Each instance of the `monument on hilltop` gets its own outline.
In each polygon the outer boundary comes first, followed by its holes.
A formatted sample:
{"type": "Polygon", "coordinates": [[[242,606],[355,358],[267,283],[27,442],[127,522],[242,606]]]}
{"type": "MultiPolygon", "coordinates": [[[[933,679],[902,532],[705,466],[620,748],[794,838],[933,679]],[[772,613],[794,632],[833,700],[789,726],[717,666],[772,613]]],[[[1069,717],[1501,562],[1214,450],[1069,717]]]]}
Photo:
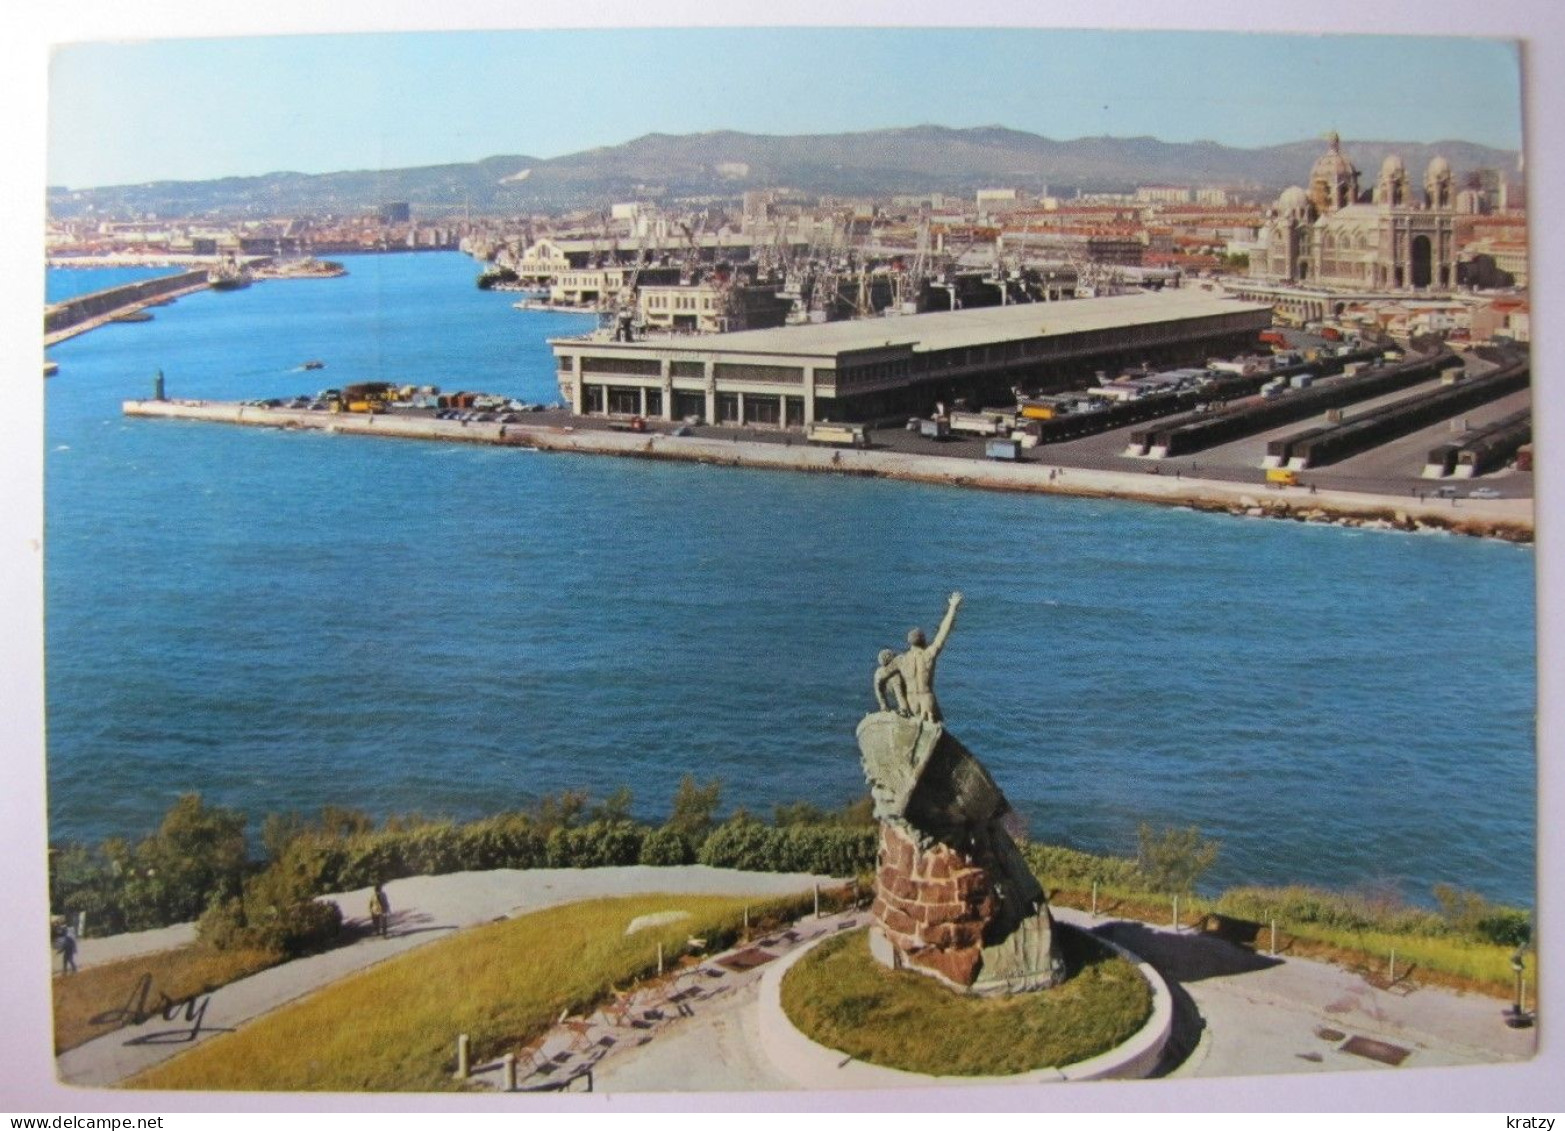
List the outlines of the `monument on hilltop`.
{"type": "Polygon", "coordinates": [[[919,971],[969,993],[996,994],[1045,988],[1063,980],[1064,968],[1044,892],[1002,822],[1012,809],[981,762],[946,730],[933,686],[936,666],[963,598],[954,592],[932,643],[916,628],[909,633],[906,652],[881,651],[872,684],[879,710],[867,715],[856,728],[863,766],[872,794],[880,835],[871,950],[882,964],[919,971]]]}

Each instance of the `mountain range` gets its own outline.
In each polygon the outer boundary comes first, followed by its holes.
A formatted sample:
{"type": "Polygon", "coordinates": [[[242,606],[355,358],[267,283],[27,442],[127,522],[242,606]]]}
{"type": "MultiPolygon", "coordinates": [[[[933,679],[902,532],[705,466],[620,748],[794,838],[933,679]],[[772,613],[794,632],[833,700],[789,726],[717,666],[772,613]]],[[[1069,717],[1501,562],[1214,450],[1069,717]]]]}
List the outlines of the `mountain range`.
{"type": "MultiPolygon", "coordinates": [[[[870,195],[971,192],[979,188],[1014,187],[1032,192],[1125,191],[1138,185],[1219,186],[1273,194],[1290,184],[1303,184],[1325,144],[1320,138],[1261,148],[1238,148],[1207,141],[1174,144],[1149,137],[1095,137],[1061,141],[998,126],[958,129],[929,125],[849,134],[770,136],[724,131],[685,135],[649,134],[625,143],[547,159],[515,155],[438,166],[309,174],[286,172],[198,181],[171,181],[76,190],[57,187],[48,190],[49,215],[60,218],[87,215],[152,215],[163,218],[204,216],[356,215],[393,201],[408,201],[418,218],[461,213],[507,215],[605,206],[619,200],[735,196],[752,189],[787,188],[811,195],[870,195]]],[[[1504,168],[1514,181],[1518,152],[1459,140],[1431,144],[1369,140],[1343,142],[1343,150],[1370,185],[1387,153],[1400,154],[1416,183],[1433,155],[1445,155],[1459,178],[1478,168],[1504,168]]]]}

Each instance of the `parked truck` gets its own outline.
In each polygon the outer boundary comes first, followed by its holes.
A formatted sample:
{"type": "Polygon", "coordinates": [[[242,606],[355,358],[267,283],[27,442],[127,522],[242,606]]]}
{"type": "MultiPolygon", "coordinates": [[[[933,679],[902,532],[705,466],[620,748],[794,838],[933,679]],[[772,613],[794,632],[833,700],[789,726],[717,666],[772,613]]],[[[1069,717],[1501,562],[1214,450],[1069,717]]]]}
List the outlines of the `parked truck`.
{"type": "Polygon", "coordinates": [[[869,448],[869,431],[863,424],[841,424],[826,422],[817,422],[810,425],[806,435],[807,442],[859,448],[869,448]]]}

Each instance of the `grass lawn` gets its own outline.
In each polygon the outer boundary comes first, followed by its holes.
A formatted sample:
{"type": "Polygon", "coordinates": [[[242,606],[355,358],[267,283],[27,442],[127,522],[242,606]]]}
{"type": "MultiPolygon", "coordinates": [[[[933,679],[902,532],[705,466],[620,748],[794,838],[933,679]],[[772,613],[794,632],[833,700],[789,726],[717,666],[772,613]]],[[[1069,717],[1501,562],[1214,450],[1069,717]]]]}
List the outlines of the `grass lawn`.
{"type": "Polygon", "coordinates": [[[211,992],[227,984],[277,964],[282,958],[274,952],[254,949],[221,951],[193,945],[88,967],[68,976],[56,975],[52,980],[55,1050],[58,1054],[132,1022],[138,1005],[144,1014],[158,1010],[167,998],[176,1001],[211,992]]]}
{"type": "Polygon", "coordinates": [[[1151,989],[1132,965],[1080,934],[1062,931],[1062,945],[1071,976],[1053,989],[1003,998],[978,998],[960,995],[922,974],[885,969],[869,954],[867,931],[858,931],[821,945],[784,976],[782,1006],[795,1025],[814,1041],[873,1064],[914,1072],[941,1075],[1005,1075],[1080,1062],[1116,1046],[1138,1031],[1151,1013],[1151,989]]]}
{"type": "Polygon", "coordinates": [[[671,956],[693,935],[704,937],[715,948],[737,934],[747,905],[758,928],[809,908],[809,896],[761,904],[754,899],[704,896],[643,895],[571,904],[472,929],[375,966],[199,1046],[126,1082],[129,1087],[156,1089],[394,1091],[456,1090],[461,1085],[452,1079],[457,1035],[468,1033],[475,1065],[522,1045],[551,1026],[564,1009],[579,1014],[635,978],[654,972],[659,941],[671,956]],[[625,936],[626,927],[638,916],[671,910],[687,911],[693,917],[625,936]]]}

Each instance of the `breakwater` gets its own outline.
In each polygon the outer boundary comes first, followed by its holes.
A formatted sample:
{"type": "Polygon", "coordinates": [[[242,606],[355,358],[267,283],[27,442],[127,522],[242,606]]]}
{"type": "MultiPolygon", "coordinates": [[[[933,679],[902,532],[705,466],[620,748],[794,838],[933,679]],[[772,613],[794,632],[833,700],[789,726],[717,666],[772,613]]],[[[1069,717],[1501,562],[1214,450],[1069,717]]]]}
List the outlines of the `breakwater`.
{"type": "Polygon", "coordinates": [[[71,298],[46,308],[44,321],[45,345],[51,345],[96,327],[116,316],[138,310],[151,303],[192,293],[209,286],[205,268],[127,284],[71,298]]]}
{"type": "Polygon", "coordinates": [[[958,487],[1129,500],[1242,515],[1412,531],[1441,531],[1527,543],[1533,538],[1533,507],[1530,499],[1410,498],[1325,489],[1312,493],[1305,487],[1274,488],[1235,482],[1058,466],[1041,462],[1007,463],[938,455],[755,442],[707,437],[625,432],[596,427],[459,421],[393,414],[325,413],[207,401],[124,401],[124,414],[346,434],[522,447],[548,451],[696,462],[710,465],[867,476],[958,487]]]}

